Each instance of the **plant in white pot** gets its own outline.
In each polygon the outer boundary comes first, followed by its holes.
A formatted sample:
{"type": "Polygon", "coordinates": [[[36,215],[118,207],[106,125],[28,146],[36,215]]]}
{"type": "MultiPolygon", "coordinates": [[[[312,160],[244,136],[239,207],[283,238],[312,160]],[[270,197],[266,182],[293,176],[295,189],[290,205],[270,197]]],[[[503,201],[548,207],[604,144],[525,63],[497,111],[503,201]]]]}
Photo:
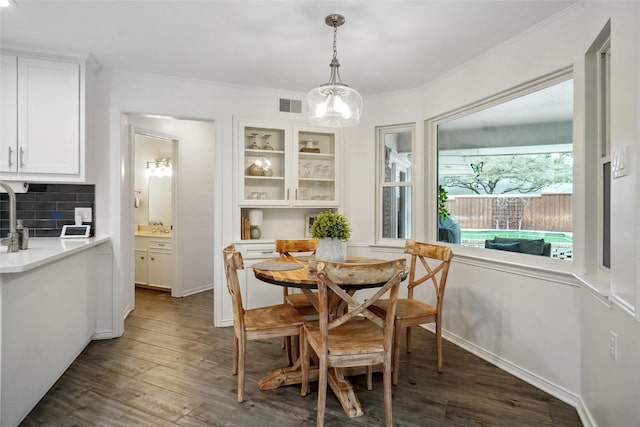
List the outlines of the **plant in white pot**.
{"type": "Polygon", "coordinates": [[[311,230],[312,237],[319,239],[316,251],[315,258],[320,260],[337,261],[342,262],[346,261],[347,245],[347,241],[350,237],[351,233],[351,229],[348,219],[342,214],[331,211],[326,211],[319,214],[313,223],[311,230]]]}

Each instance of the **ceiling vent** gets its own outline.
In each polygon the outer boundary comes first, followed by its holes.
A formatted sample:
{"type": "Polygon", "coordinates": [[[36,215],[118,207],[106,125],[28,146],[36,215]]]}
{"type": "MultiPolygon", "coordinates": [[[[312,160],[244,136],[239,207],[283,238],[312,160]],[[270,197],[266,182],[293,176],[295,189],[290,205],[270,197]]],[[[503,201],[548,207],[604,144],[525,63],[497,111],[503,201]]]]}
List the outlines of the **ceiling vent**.
{"type": "Polygon", "coordinates": [[[300,100],[280,98],[279,101],[279,111],[289,113],[295,113],[302,114],[302,101],[300,100]]]}

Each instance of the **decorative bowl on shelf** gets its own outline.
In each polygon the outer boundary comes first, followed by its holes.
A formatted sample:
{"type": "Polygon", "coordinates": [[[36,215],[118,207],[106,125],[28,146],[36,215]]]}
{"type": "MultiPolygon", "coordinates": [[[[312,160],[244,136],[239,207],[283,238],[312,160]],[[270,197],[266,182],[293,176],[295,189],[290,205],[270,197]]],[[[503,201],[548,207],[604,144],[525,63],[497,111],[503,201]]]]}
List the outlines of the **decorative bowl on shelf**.
{"type": "Polygon", "coordinates": [[[300,152],[315,153],[320,153],[320,149],[318,145],[319,140],[305,140],[307,141],[302,141],[306,144],[300,150],[300,152]]]}

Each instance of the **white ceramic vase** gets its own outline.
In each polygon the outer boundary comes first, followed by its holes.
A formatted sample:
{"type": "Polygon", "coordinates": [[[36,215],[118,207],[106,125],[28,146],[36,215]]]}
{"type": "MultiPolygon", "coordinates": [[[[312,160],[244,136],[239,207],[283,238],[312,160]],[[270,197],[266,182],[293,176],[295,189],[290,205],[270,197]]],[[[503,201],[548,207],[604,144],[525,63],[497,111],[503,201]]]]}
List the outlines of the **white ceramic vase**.
{"type": "Polygon", "coordinates": [[[318,242],[316,250],[315,259],[320,260],[343,262],[345,262],[347,257],[347,242],[336,238],[321,238],[318,242]]]}

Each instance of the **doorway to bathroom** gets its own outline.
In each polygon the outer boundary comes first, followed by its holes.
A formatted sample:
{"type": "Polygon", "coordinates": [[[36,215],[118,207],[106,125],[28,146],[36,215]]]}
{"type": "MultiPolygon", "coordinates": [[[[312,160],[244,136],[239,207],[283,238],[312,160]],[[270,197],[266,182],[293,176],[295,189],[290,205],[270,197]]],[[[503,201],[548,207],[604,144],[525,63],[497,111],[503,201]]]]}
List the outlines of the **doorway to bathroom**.
{"type": "Polygon", "coordinates": [[[134,271],[135,286],[171,292],[174,287],[175,267],[173,244],[175,199],[174,194],[174,160],[179,137],[166,135],[161,136],[153,132],[134,128],[134,252],[135,256],[134,271]]]}
{"type": "MultiPolygon", "coordinates": [[[[125,164],[128,197],[123,201],[123,205],[128,207],[123,219],[123,230],[130,230],[130,234],[122,237],[128,242],[123,256],[126,264],[123,269],[127,278],[123,297],[124,313],[135,309],[135,281],[142,281],[140,277],[135,277],[136,263],[147,261],[147,280],[153,282],[151,275],[158,271],[149,269],[149,263],[158,263],[165,267],[172,264],[171,297],[182,297],[213,289],[214,273],[213,263],[214,221],[214,170],[216,130],[214,121],[166,117],[148,114],[123,114],[123,122],[127,128],[128,140],[125,164]],[[171,199],[164,197],[155,200],[154,193],[163,191],[167,184],[153,177],[147,190],[135,183],[137,177],[152,176],[152,172],[147,172],[147,161],[150,169],[165,173],[171,165],[171,199]],[[140,138],[156,149],[164,141],[171,141],[172,151],[160,149],[138,158],[135,141],[140,138]],[[137,230],[151,232],[146,246],[136,246],[134,234],[137,230]],[[163,235],[170,235],[170,246],[159,246],[163,235]],[[146,190],[148,199],[146,213],[142,196],[146,190]],[[165,213],[168,202],[172,207],[170,217],[165,213]],[[148,258],[143,260],[135,255],[143,255],[146,248],[148,258]],[[137,228],[140,223],[144,225],[145,218],[148,227],[137,228]]],[[[169,275],[160,268],[160,275],[165,278],[169,275]]]]}

